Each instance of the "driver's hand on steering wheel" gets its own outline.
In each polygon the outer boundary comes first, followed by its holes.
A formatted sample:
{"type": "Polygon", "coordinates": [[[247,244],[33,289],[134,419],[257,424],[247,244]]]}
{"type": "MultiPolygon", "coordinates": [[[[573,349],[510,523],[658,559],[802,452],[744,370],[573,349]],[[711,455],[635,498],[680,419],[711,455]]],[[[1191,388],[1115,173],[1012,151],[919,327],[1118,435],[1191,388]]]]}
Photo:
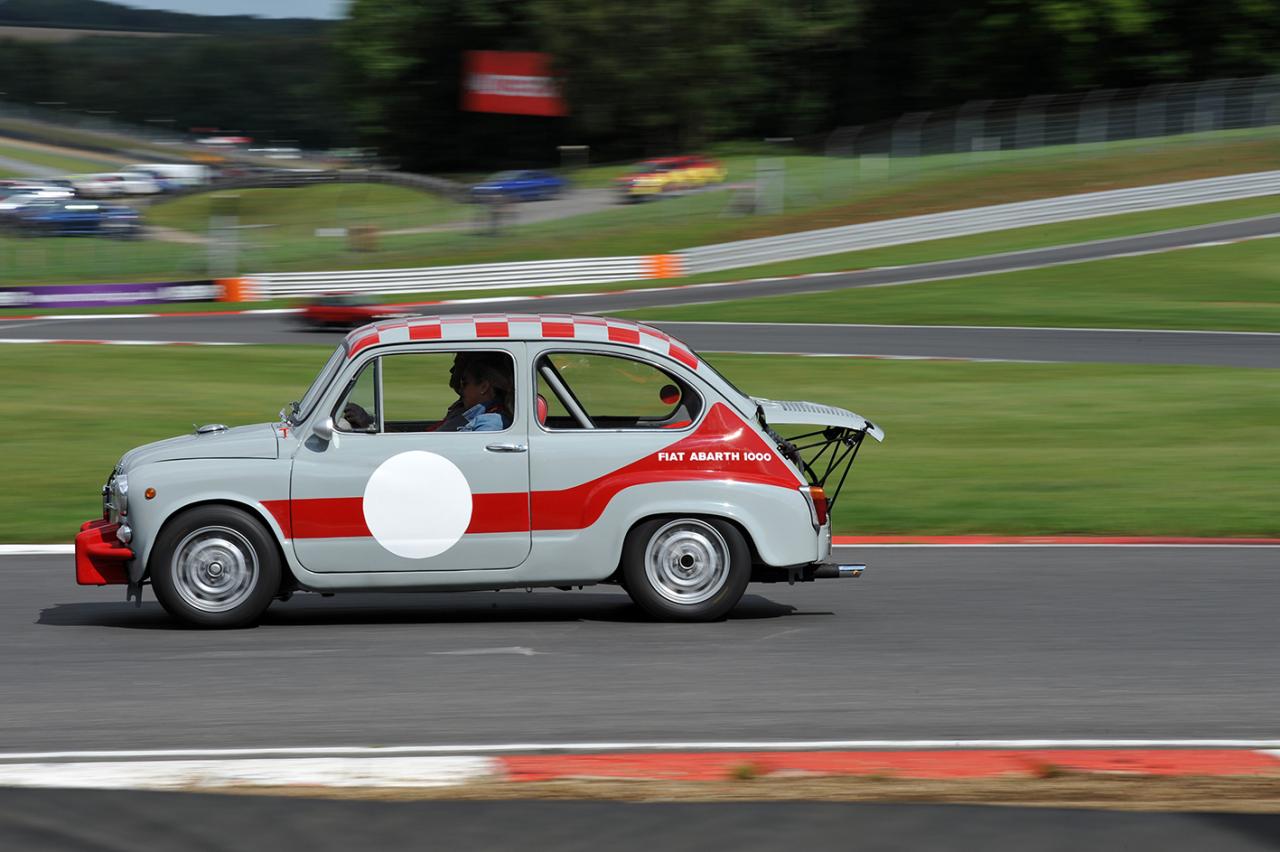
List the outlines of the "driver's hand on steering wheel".
{"type": "Polygon", "coordinates": [[[353,402],[348,402],[343,410],[343,418],[350,424],[353,429],[364,430],[372,426],[373,420],[372,416],[361,406],[353,402]]]}

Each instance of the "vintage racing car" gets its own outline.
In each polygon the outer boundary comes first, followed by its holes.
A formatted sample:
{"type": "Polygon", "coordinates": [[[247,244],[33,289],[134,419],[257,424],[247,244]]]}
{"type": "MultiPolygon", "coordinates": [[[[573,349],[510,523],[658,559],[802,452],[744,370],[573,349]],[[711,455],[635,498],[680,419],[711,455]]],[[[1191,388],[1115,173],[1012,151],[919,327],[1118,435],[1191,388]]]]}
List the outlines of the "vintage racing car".
{"type": "Polygon", "coordinates": [[[275,599],[300,591],[469,590],[621,584],[639,606],[660,620],[709,620],[726,616],[751,582],[790,582],[860,575],[862,566],[831,564],[830,511],[865,435],[882,441],[882,429],[851,411],[808,402],[780,402],[746,396],[690,348],[655,328],[624,320],[574,315],[473,315],[388,320],[354,330],[340,344],[302,397],[282,411],[280,422],[230,428],[216,424],[125,452],[103,488],[103,517],[85,523],[75,541],[76,580],[85,585],[125,584],[132,599],[149,583],[165,609],[179,620],[211,628],[252,625],[275,599]],[[817,429],[784,439],[775,429],[809,423],[817,429]]]}
{"type": "Polygon", "coordinates": [[[652,159],[638,164],[631,172],[616,179],[615,185],[621,199],[625,202],[651,200],[663,194],[701,188],[715,184],[723,183],[727,174],[726,169],[717,161],[704,157],[693,155],[652,159]]]}

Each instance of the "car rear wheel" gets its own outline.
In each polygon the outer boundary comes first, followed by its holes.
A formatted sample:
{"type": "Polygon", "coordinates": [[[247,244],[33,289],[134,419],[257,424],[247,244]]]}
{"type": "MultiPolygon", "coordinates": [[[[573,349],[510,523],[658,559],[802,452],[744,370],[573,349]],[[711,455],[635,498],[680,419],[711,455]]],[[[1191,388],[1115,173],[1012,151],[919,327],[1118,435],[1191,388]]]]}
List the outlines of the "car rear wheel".
{"type": "Polygon", "coordinates": [[[725,617],[740,600],[750,579],[751,569],[750,551],[741,532],[732,523],[716,518],[678,517],[655,519],[639,524],[628,533],[623,552],[623,583],[633,601],[653,618],[666,621],[710,621],[725,617]]]}
{"type": "Polygon", "coordinates": [[[189,625],[210,628],[235,628],[251,626],[259,620],[279,590],[282,570],[276,544],[258,520],[243,510],[228,506],[204,506],[185,512],[165,527],[158,539],[151,557],[151,580],[158,600],[172,617],[189,625]]]}

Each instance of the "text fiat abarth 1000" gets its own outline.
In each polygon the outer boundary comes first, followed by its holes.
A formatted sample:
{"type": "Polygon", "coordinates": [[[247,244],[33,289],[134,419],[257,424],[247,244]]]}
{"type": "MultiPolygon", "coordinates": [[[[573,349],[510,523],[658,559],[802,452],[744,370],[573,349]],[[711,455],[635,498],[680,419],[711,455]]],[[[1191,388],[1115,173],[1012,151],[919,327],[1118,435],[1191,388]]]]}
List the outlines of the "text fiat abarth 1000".
{"type": "Polygon", "coordinates": [[[238,427],[204,426],[190,434],[138,447],[122,456],[103,489],[103,517],[83,524],[75,549],[77,581],[88,585],[123,584],[137,600],[148,582],[169,614],[194,626],[229,627],[253,624],[273,601],[298,591],[469,590],[620,584],[643,610],[661,620],[709,620],[726,616],[751,582],[789,582],[859,575],[862,566],[832,564],[829,513],[865,435],[883,440],[880,428],[848,410],[807,402],[780,402],[746,396],[689,348],[659,330],[634,322],[589,316],[477,315],[387,320],[355,330],[339,345],[300,401],[290,404],[277,423],[238,427]],[[796,424],[812,429],[785,438],[774,429],[796,424]]]}

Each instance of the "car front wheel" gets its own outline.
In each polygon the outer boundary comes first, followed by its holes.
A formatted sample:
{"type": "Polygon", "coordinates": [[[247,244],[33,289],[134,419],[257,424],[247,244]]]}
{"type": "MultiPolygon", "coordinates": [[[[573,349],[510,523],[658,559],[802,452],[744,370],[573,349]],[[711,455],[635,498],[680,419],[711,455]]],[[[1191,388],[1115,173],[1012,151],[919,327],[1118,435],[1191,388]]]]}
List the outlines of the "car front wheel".
{"type": "Polygon", "coordinates": [[[751,576],[751,556],[746,540],[736,526],[722,519],[691,517],[653,519],[637,525],[628,535],[623,550],[623,579],[625,587],[635,603],[654,618],[666,621],[711,621],[725,617],[742,597],[751,576]]]}
{"type": "Polygon", "coordinates": [[[259,620],[279,590],[282,570],[276,545],[260,522],[244,510],[228,506],[204,506],[185,512],[165,527],[157,541],[151,559],[151,581],[158,600],[172,617],[189,625],[210,628],[235,628],[251,626],[259,620]]]}

